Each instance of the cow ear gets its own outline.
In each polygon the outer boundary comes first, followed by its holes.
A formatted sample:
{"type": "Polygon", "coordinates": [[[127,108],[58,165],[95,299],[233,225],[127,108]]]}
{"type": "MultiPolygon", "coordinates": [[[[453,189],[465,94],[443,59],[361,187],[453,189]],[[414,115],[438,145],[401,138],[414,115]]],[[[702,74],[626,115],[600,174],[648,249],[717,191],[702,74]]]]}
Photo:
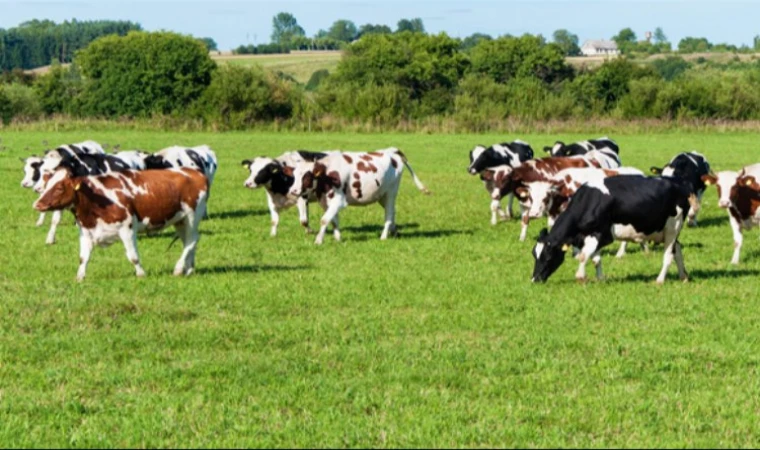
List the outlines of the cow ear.
{"type": "Polygon", "coordinates": [[[553,147],[545,146],[543,148],[544,152],[548,153],[551,152],[552,148],[553,147]]]}
{"type": "Polygon", "coordinates": [[[252,161],[246,159],[241,162],[241,165],[244,167],[249,167],[251,165],[252,161]]]}
{"type": "Polygon", "coordinates": [[[658,175],[662,173],[662,169],[653,166],[650,168],[650,172],[653,174],[658,175]]]}
{"type": "Polygon", "coordinates": [[[709,174],[707,175],[702,175],[701,178],[705,185],[710,186],[708,185],[716,184],[717,180],[714,175],[709,174]]]}

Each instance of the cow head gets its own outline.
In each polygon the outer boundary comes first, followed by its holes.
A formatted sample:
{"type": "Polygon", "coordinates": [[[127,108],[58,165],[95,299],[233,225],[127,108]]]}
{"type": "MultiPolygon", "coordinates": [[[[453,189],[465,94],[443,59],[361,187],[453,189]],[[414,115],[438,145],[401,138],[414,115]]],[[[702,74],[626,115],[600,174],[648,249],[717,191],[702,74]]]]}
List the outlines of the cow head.
{"type": "Polygon", "coordinates": [[[73,156],[70,153],[56,149],[56,150],[47,151],[42,159],[42,163],[39,168],[39,177],[32,188],[37,192],[41,194],[44,190],[48,181],[59,167],[65,166],[70,167],[73,156]]]}
{"type": "Polygon", "coordinates": [[[544,150],[544,151],[550,154],[550,156],[564,156],[564,149],[565,145],[564,143],[560,141],[556,141],[554,145],[550,147],[545,145],[544,150]]]}
{"type": "Polygon", "coordinates": [[[37,181],[39,180],[40,176],[40,168],[43,162],[42,158],[32,156],[27,158],[21,158],[21,161],[24,162],[24,177],[21,182],[21,186],[25,188],[32,188],[37,181]]]}
{"type": "Polygon", "coordinates": [[[716,174],[712,173],[706,175],[702,175],[701,179],[706,186],[715,185],[718,193],[718,206],[725,209],[730,207],[733,202],[731,201],[732,189],[737,183],[738,177],[738,173],[733,171],[723,171],[716,174]]]}
{"type": "Polygon", "coordinates": [[[167,169],[172,167],[172,164],[168,161],[161,155],[157,154],[152,154],[144,158],[146,169],[152,170],[153,169],[167,169]]]}
{"type": "Polygon", "coordinates": [[[470,163],[468,167],[468,171],[472,176],[482,171],[485,167],[480,168],[480,170],[477,170],[475,162],[479,160],[480,156],[486,151],[486,146],[478,145],[470,151],[469,156],[469,161],[470,163]]]}
{"type": "Polygon", "coordinates": [[[535,262],[532,280],[534,282],[544,282],[563,264],[565,257],[565,252],[570,248],[567,244],[552,241],[550,235],[544,227],[541,231],[532,252],[535,262]]]}
{"type": "Polygon", "coordinates": [[[558,193],[562,183],[554,181],[539,181],[520,185],[515,189],[515,193],[519,199],[524,208],[528,210],[528,214],[530,218],[538,218],[544,216],[550,206],[553,196],[558,193]]]}
{"type": "MultiPolygon", "coordinates": [[[[251,160],[245,160],[241,162],[242,166],[249,170],[250,175],[244,183],[245,187],[253,189],[263,186],[272,186],[273,182],[283,177],[288,177],[292,178],[292,173],[287,173],[291,170],[274,159],[266,157],[258,157],[251,160]]],[[[284,191],[283,194],[288,192],[284,191]]]]}
{"type": "Polygon", "coordinates": [[[82,182],[81,179],[72,179],[71,172],[68,168],[60,168],[53,173],[40,197],[34,202],[33,207],[40,212],[63,209],[69,207],[74,203],[76,191],[79,190],[82,182]]]}

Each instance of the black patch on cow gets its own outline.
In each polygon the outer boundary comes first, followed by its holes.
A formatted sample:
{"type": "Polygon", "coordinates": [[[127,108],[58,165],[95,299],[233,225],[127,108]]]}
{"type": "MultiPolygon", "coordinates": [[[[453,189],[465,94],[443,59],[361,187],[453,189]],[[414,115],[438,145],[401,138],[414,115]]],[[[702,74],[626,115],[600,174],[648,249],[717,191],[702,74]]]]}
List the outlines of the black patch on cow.
{"type": "Polygon", "coordinates": [[[275,193],[285,195],[288,193],[294,182],[295,178],[284,173],[283,168],[278,162],[272,162],[263,167],[256,175],[254,178],[255,185],[268,185],[272,192],[275,193]]]}
{"type": "Polygon", "coordinates": [[[186,149],[185,151],[189,158],[203,174],[208,176],[208,168],[203,158],[194,150],[190,149],[186,149]]]}
{"type": "Polygon", "coordinates": [[[691,152],[684,152],[677,155],[667,165],[662,168],[652,167],[651,169],[653,173],[661,174],[664,169],[670,166],[673,170],[673,177],[678,178],[689,184],[691,188],[691,192],[700,195],[707,189],[701,177],[710,173],[710,166],[707,160],[701,155],[691,152]]]}
{"type": "Polygon", "coordinates": [[[42,161],[39,162],[31,163],[30,166],[33,170],[32,180],[36,183],[40,178],[41,176],[40,168],[42,164],[42,161]]]}
{"type": "MultiPolygon", "coordinates": [[[[502,143],[499,145],[510,148],[508,149],[517,154],[518,161],[512,161],[512,157],[509,154],[503,155],[496,151],[493,146],[486,148],[470,166],[477,173],[489,168],[501,165],[509,165],[515,167],[521,163],[533,158],[534,154],[533,149],[527,144],[517,141],[509,143],[502,143]]],[[[470,157],[472,160],[472,152],[470,152],[470,157]]]]}
{"type": "Polygon", "coordinates": [[[321,159],[327,156],[327,154],[322,152],[313,152],[305,150],[298,150],[297,152],[305,161],[309,162],[313,162],[317,160],[321,159]]]}
{"type": "Polygon", "coordinates": [[[146,169],[157,170],[163,169],[167,169],[173,167],[171,163],[165,159],[160,155],[151,154],[145,158],[146,169]]]}
{"type": "Polygon", "coordinates": [[[73,154],[58,148],[57,150],[61,156],[61,161],[58,167],[64,167],[69,169],[74,177],[93,175],[98,175],[110,172],[118,172],[131,169],[128,165],[120,159],[111,155],[97,154],[88,154],[84,153],[78,154],[73,154]]]}

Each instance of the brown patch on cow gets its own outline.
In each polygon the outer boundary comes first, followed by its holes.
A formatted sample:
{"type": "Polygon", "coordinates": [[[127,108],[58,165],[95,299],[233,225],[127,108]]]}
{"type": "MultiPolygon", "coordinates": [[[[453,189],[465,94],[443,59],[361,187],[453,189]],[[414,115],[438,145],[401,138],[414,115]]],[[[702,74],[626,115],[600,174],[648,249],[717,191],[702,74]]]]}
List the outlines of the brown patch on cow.
{"type": "Polygon", "coordinates": [[[335,171],[332,171],[327,174],[327,178],[330,180],[330,184],[336,188],[341,186],[341,178],[339,172],[335,171]]]}
{"type": "Polygon", "coordinates": [[[503,184],[505,179],[506,178],[508,174],[503,171],[499,170],[496,174],[495,182],[497,186],[503,184]]]}
{"type": "Polygon", "coordinates": [[[335,194],[334,190],[331,190],[327,195],[328,199],[330,199],[334,198],[335,194]]]}
{"type": "Polygon", "coordinates": [[[362,161],[360,161],[357,165],[357,170],[364,172],[370,173],[375,173],[379,170],[377,168],[374,164],[368,163],[370,164],[366,164],[362,161]]]}
{"type": "Polygon", "coordinates": [[[139,172],[134,181],[136,185],[147,191],[147,193],[134,192],[130,204],[130,212],[136,216],[138,220],[142,221],[146,218],[151,219],[147,226],[150,231],[162,228],[178,213],[183,211],[182,204],[186,205],[193,209],[197,207],[200,194],[207,191],[207,178],[198,171],[190,169],[182,169],[181,172],[167,171],[149,171],[139,172]]]}
{"type": "Polygon", "coordinates": [[[372,157],[367,154],[364,154],[360,156],[360,159],[367,162],[371,162],[373,159],[372,157]]]}
{"type": "Polygon", "coordinates": [[[118,176],[114,175],[101,175],[97,179],[103,186],[105,188],[109,190],[120,190],[125,189],[125,185],[123,181],[118,176]]]}
{"type": "Polygon", "coordinates": [[[362,192],[361,188],[362,184],[360,181],[357,181],[353,182],[352,186],[356,191],[356,197],[357,199],[361,199],[363,195],[362,192]]]}
{"type": "Polygon", "coordinates": [[[352,158],[348,155],[344,153],[342,156],[347,163],[352,164],[353,162],[353,158],[352,158]]]}
{"type": "Polygon", "coordinates": [[[760,207],[760,192],[752,188],[741,183],[742,177],[740,176],[736,184],[731,188],[730,197],[731,202],[736,206],[729,209],[729,212],[741,223],[745,220],[755,215],[760,207]]]}
{"type": "Polygon", "coordinates": [[[353,178],[357,180],[361,179],[360,178],[360,176],[358,172],[354,172],[353,174],[353,178]]]}
{"type": "Polygon", "coordinates": [[[379,152],[370,152],[367,154],[373,157],[383,157],[384,155],[383,153],[379,152]]]}
{"type": "Polygon", "coordinates": [[[398,168],[398,164],[395,158],[391,158],[391,164],[394,169],[396,169],[398,168]]]}
{"type": "Polygon", "coordinates": [[[495,172],[492,170],[484,170],[481,174],[480,176],[481,180],[486,181],[493,181],[495,172]]]}

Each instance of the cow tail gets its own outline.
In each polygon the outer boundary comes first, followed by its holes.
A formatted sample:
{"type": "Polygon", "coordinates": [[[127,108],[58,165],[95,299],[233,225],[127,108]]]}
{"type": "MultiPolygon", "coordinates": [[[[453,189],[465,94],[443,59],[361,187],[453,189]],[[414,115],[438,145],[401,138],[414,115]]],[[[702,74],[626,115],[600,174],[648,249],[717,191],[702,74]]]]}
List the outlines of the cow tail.
{"type": "Polygon", "coordinates": [[[397,150],[397,154],[401,157],[402,161],[409,171],[417,188],[426,195],[430,195],[431,193],[425,186],[417,176],[413,170],[406,157],[400,150],[397,150]]]}

